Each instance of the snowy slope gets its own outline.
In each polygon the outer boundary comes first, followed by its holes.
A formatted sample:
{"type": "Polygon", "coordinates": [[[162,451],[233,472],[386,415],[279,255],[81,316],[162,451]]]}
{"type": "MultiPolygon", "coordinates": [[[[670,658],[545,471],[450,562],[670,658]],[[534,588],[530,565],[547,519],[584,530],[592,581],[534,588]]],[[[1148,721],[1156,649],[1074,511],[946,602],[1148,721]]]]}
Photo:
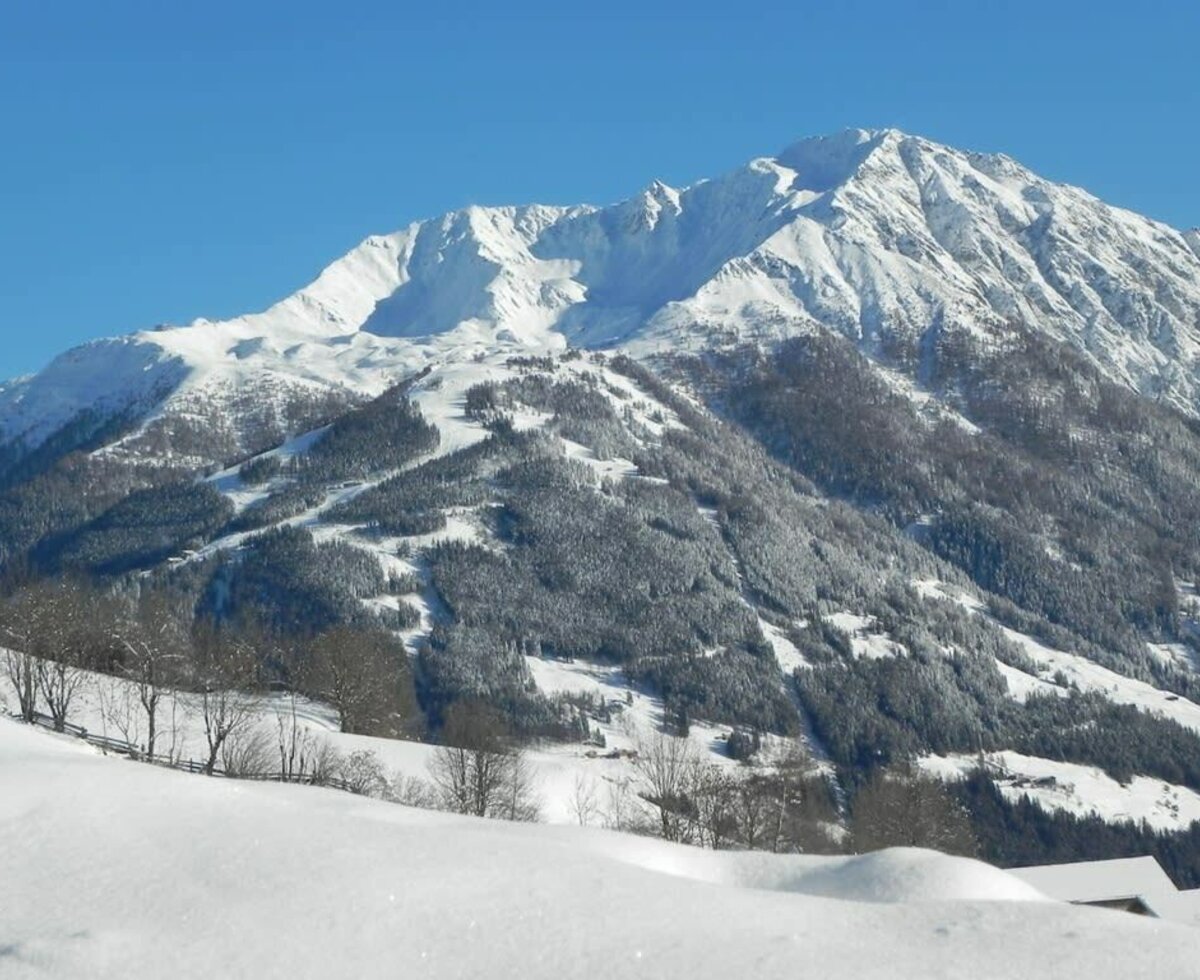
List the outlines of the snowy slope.
{"type": "Polygon", "coordinates": [[[1200,932],[1155,921],[1045,902],[1030,886],[985,865],[918,851],[889,851],[863,858],[830,859],[705,852],[604,832],[496,824],[413,810],[323,790],[205,779],[97,756],[78,744],[0,720],[0,937],[0,964],[6,977],[424,977],[706,977],[815,975],[833,980],[960,975],[965,963],[977,978],[1187,976],[1200,954],[1200,932]]]}
{"type": "MultiPolygon", "coordinates": [[[[1183,831],[1200,818],[1200,795],[1191,789],[1142,776],[1134,776],[1127,785],[1122,785],[1098,768],[1005,751],[987,755],[988,769],[1005,797],[1013,801],[1025,796],[1046,810],[1067,812],[1079,816],[1096,816],[1109,823],[1146,823],[1158,830],[1183,831]]],[[[979,765],[978,755],[954,755],[945,757],[929,756],[919,761],[922,769],[947,780],[961,778],[979,765]]]]}
{"type": "Polygon", "coordinates": [[[324,271],[312,284],[260,314],[162,329],[88,345],[63,355],[39,375],[0,386],[0,441],[40,442],[81,412],[184,415],[248,426],[238,395],[249,390],[278,404],[273,421],[286,431],[293,402],[320,390],[371,394],[429,364],[490,352],[621,345],[643,355],[745,342],[767,343],[813,329],[832,329],[854,338],[871,357],[899,347],[921,351],[944,330],[962,330],[1001,342],[1008,324],[1019,323],[1081,347],[1105,372],[1147,394],[1163,394],[1190,415],[1200,411],[1200,249],[1197,238],[1104,204],[1083,191],[1043,180],[1006,157],[961,152],[894,131],[853,131],[805,141],[715,179],[679,191],[656,181],[638,196],[606,208],[469,208],[367,240],[324,271]]]}
{"type": "Polygon", "coordinates": [[[161,398],[173,392],[177,397],[189,388],[217,389],[274,375],[322,385],[350,383],[367,390],[383,386],[369,371],[356,371],[356,358],[338,343],[339,335],[352,333],[378,301],[402,284],[400,259],[411,236],[402,233],[368,240],[325,270],[312,284],[262,313],[215,324],[201,319],[186,327],[163,327],[112,340],[94,342],[61,355],[39,375],[0,386],[0,435],[38,442],[84,408],[106,413],[133,408],[146,413],[161,398]]]}
{"type": "MultiPolygon", "coordinates": [[[[1022,701],[1032,693],[1066,693],[1060,680],[1064,678],[1066,685],[1080,690],[1100,693],[1115,703],[1133,706],[1145,712],[1172,720],[1184,727],[1200,733],[1200,705],[1186,698],[1143,681],[1117,673],[1079,655],[1053,648],[1031,636],[1021,633],[993,620],[1006,637],[1022,649],[1036,666],[1039,674],[1033,675],[1006,665],[1000,665],[1013,697],[1022,701]]],[[[954,601],[975,614],[986,616],[985,608],[977,598],[955,587],[931,579],[912,583],[925,598],[941,601],[954,601]]]]}

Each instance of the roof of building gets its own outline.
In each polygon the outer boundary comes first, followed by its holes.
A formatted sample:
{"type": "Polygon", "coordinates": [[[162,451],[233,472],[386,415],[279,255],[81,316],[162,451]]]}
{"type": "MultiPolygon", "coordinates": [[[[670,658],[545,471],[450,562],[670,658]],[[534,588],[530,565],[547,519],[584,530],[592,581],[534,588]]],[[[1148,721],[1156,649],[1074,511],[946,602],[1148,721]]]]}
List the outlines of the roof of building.
{"type": "Polygon", "coordinates": [[[1071,902],[1095,902],[1137,896],[1142,898],[1162,894],[1177,894],[1176,887],[1153,856],[1140,857],[1010,869],[1011,873],[1032,885],[1049,897],[1071,902]]]}
{"type": "Polygon", "coordinates": [[[1140,857],[1008,869],[1011,873],[1036,888],[1049,898],[1080,904],[1095,904],[1133,898],[1139,899],[1155,915],[1161,918],[1200,927],[1200,890],[1180,891],[1152,855],[1140,857]]]}

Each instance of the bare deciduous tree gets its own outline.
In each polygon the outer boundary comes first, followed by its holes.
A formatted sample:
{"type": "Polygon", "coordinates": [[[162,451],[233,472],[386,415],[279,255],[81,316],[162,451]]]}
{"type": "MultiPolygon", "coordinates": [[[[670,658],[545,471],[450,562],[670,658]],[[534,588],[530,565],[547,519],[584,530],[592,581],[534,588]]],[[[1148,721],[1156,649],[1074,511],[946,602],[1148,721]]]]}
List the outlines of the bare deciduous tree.
{"type": "Polygon", "coordinates": [[[90,587],[71,579],[31,584],[0,606],[0,642],[10,649],[4,650],[4,669],[17,694],[21,716],[27,721],[34,721],[39,703],[44,705],[56,731],[64,731],[72,705],[87,676],[84,667],[96,642],[95,615],[102,600],[90,587]]]}
{"type": "Polygon", "coordinates": [[[967,814],[938,780],[922,774],[901,769],[876,772],[854,798],[851,812],[850,833],[855,850],[862,852],[897,846],[925,847],[956,855],[973,856],[977,851],[977,844],[967,814]]]}
{"type": "Polygon", "coordinates": [[[182,616],[164,597],[150,594],[142,598],[130,614],[122,616],[115,625],[115,637],[123,653],[122,674],[131,682],[145,718],[145,756],[152,761],[155,757],[159,732],[160,708],[165,700],[171,699],[189,658],[190,638],[182,616]]]}
{"type": "Polygon", "coordinates": [[[55,731],[64,731],[76,695],[88,676],[84,668],[88,658],[89,647],[95,643],[94,618],[101,599],[86,586],[71,580],[60,580],[37,587],[33,602],[43,605],[39,634],[35,639],[35,652],[40,654],[37,666],[38,687],[55,731]]]}
{"type": "Polygon", "coordinates": [[[525,753],[517,747],[510,746],[507,756],[508,762],[508,771],[499,811],[495,815],[512,822],[537,822],[540,817],[540,806],[537,795],[535,770],[525,753]]]}
{"type": "Polygon", "coordinates": [[[349,791],[358,795],[377,797],[386,796],[389,790],[389,784],[382,765],[377,755],[372,751],[364,749],[353,752],[342,764],[340,776],[349,791]]]}
{"type": "Polygon", "coordinates": [[[275,704],[276,741],[281,777],[284,781],[297,782],[327,783],[336,775],[342,759],[329,740],[304,724],[297,693],[290,692],[275,704]]]}
{"type": "Polygon", "coordinates": [[[4,652],[4,665],[5,673],[16,694],[19,716],[23,721],[30,723],[34,721],[38,704],[37,661],[33,655],[25,651],[6,648],[4,652]]]}
{"type": "Polygon", "coordinates": [[[24,650],[5,648],[3,652],[3,664],[6,675],[16,695],[19,715],[22,720],[31,724],[35,720],[38,704],[37,661],[33,654],[24,650]]]}
{"type": "Polygon", "coordinates": [[[341,729],[346,733],[394,736],[406,730],[417,713],[407,657],[402,647],[389,635],[380,631],[358,630],[348,627],[337,627],[316,637],[303,657],[298,657],[298,680],[311,695],[331,705],[338,711],[341,729]]]}
{"type": "Polygon", "coordinates": [[[430,761],[431,776],[443,808],[463,814],[531,822],[538,818],[538,806],[534,790],[532,772],[522,751],[505,736],[503,722],[494,710],[483,704],[458,701],[447,710],[442,743],[430,761]]]}
{"type": "Polygon", "coordinates": [[[100,681],[97,689],[103,733],[108,738],[109,726],[118,734],[121,740],[132,746],[136,747],[142,744],[142,710],[131,685],[123,679],[108,677],[100,681]]]}
{"type": "Polygon", "coordinates": [[[765,776],[755,773],[738,780],[734,786],[730,803],[738,828],[740,843],[750,850],[768,850],[778,840],[778,798],[765,776]]]}
{"type": "Polygon", "coordinates": [[[438,805],[438,797],[435,787],[428,781],[419,777],[409,776],[401,772],[396,772],[392,777],[389,794],[391,800],[402,805],[426,809],[436,809],[438,805]]]}
{"type": "Polygon", "coordinates": [[[35,720],[39,701],[39,686],[38,681],[39,665],[36,650],[39,638],[50,626],[49,616],[50,608],[43,589],[33,585],[0,605],[0,642],[4,644],[3,663],[5,673],[16,694],[20,718],[30,724],[35,720]]]}
{"type": "Polygon", "coordinates": [[[257,716],[257,701],[254,695],[258,680],[257,651],[253,632],[224,630],[204,623],[194,631],[194,679],[199,689],[201,715],[208,753],[204,768],[207,774],[212,775],[223,747],[228,740],[253,724],[257,716]]]}
{"type": "Polygon", "coordinates": [[[85,672],[72,662],[66,659],[38,661],[37,672],[38,686],[55,730],[61,732],[65,730],[71,706],[78,691],[82,686],[87,676],[85,672]]]}
{"type": "Polygon", "coordinates": [[[698,767],[689,792],[694,822],[694,842],[714,850],[727,848],[738,842],[739,830],[734,804],[735,793],[739,780],[737,776],[718,766],[698,767]]]}
{"type": "Polygon", "coordinates": [[[661,836],[668,841],[684,841],[695,815],[691,794],[700,766],[699,758],[695,745],[687,737],[678,737],[656,731],[637,735],[637,755],[634,761],[635,769],[642,782],[641,797],[658,810],[661,836]]]}
{"type": "Polygon", "coordinates": [[[248,726],[233,730],[221,744],[221,758],[222,768],[227,776],[237,778],[254,778],[268,775],[272,769],[273,747],[269,731],[265,729],[248,726]]]}
{"type": "Polygon", "coordinates": [[[308,772],[308,751],[312,733],[301,724],[297,710],[297,695],[293,692],[289,692],[284,699],[275,703],[276,734],[281,776],[284,781],[295,781],[303,778],[308,772]]]}
{"type": "Polygon", "coordinates": [[[312,741],[312,750],[309,757],[310,773],[310,781],[315,785],[328,785],[340,775],[343,763],[341,754],[327,737],[316,736],[312,741]]]}
{"type": "Polygon", "coordinates": [[[802,850],[796,845],[797,835],[797,824],[801,821],[806,802],[807,790],[811,787],[816,768],[810,757],[794,745],[774,766],[772,778],[767,781],[766,789],[772,800],[774,823],[770,849],[776,853],[787,850],[802,850]]]}
{"type": "Polygon", "coordinates": [[[632,779],[626,775],[620,778],[609,780],[606,791],[606,801],[603,813],[603,823],[606,828],[619,831],[628,831],[635,827],[638,817],[638,805],[632,779]]]}
{"type": "Polygon", "coordinates": [[[600,815],[600,805],[598,787],[596,781],[589,776],[581,773],[575,777],[572,795],[569,802],[572,813],[578,822],[580,826],[588,826],[600,815]]]}
{"type": "MultiPolygon", "coordinates": [[[[824,826],[833,816],[827,785],[804,750],[793,744],[769,765],[735,767],[704,763],[696,746],[690,740],[663,732],[630,731],[638,750],[634,761],[639,798],[656,811],[655,826],[639,828],[672,841],[690,843],[716,849],[738,847],[779,852],[832,851],[835,846],[824,826]]],[[[637,815],[611,786],[608,825],[620,829],[638,829],[637,815]]]]}

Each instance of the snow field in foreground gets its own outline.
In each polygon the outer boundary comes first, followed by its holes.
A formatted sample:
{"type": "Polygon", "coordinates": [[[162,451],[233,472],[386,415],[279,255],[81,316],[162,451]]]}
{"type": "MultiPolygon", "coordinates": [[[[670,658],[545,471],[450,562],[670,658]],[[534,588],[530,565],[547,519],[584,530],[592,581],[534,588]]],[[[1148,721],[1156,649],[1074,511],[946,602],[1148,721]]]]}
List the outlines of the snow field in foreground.
{"type": "Polygon", "coordinates": [[[0,965],[5,977],[430,977],[721,977],[915,978],[961,976],[991,978],[1189,976],[1200,953],[1200,932],[1127,915],[1046,903],[1030,887],[989,866],[922,851],[890,851],[858,858],[815,858],[707,852],[607,832],[487,822],[395,806],[325,790],[205,779],[100,756],[79,743],[0,719],[0,965]]]}

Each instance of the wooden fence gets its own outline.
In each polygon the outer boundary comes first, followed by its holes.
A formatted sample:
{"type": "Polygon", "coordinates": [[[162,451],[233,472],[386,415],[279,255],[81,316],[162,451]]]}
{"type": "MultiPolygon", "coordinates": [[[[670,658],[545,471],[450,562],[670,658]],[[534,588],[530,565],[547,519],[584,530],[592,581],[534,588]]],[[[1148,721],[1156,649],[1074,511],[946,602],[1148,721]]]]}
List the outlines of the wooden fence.
{"type": "MultiPolygon", "coordinates": [[[[215,765],[210,774],[206,763],[160,756],[148,758],[143,749],[126,741],[92,733],[82,726],[65,722],[59,729],[51,717],[37,712],[31,722],[37,726],[71,735],[99,748],[103,751],[126,756],[133,759],[189,773],[266,782],[278,782],[322,786],[348,792],[356,792],[350,783],[338,777],[307,773],[290,775],[281,771],[256,773],[231,774],[215,765]]],[[[23,719],[22,715],[14,714],[14,718],[23,719]]]]}

